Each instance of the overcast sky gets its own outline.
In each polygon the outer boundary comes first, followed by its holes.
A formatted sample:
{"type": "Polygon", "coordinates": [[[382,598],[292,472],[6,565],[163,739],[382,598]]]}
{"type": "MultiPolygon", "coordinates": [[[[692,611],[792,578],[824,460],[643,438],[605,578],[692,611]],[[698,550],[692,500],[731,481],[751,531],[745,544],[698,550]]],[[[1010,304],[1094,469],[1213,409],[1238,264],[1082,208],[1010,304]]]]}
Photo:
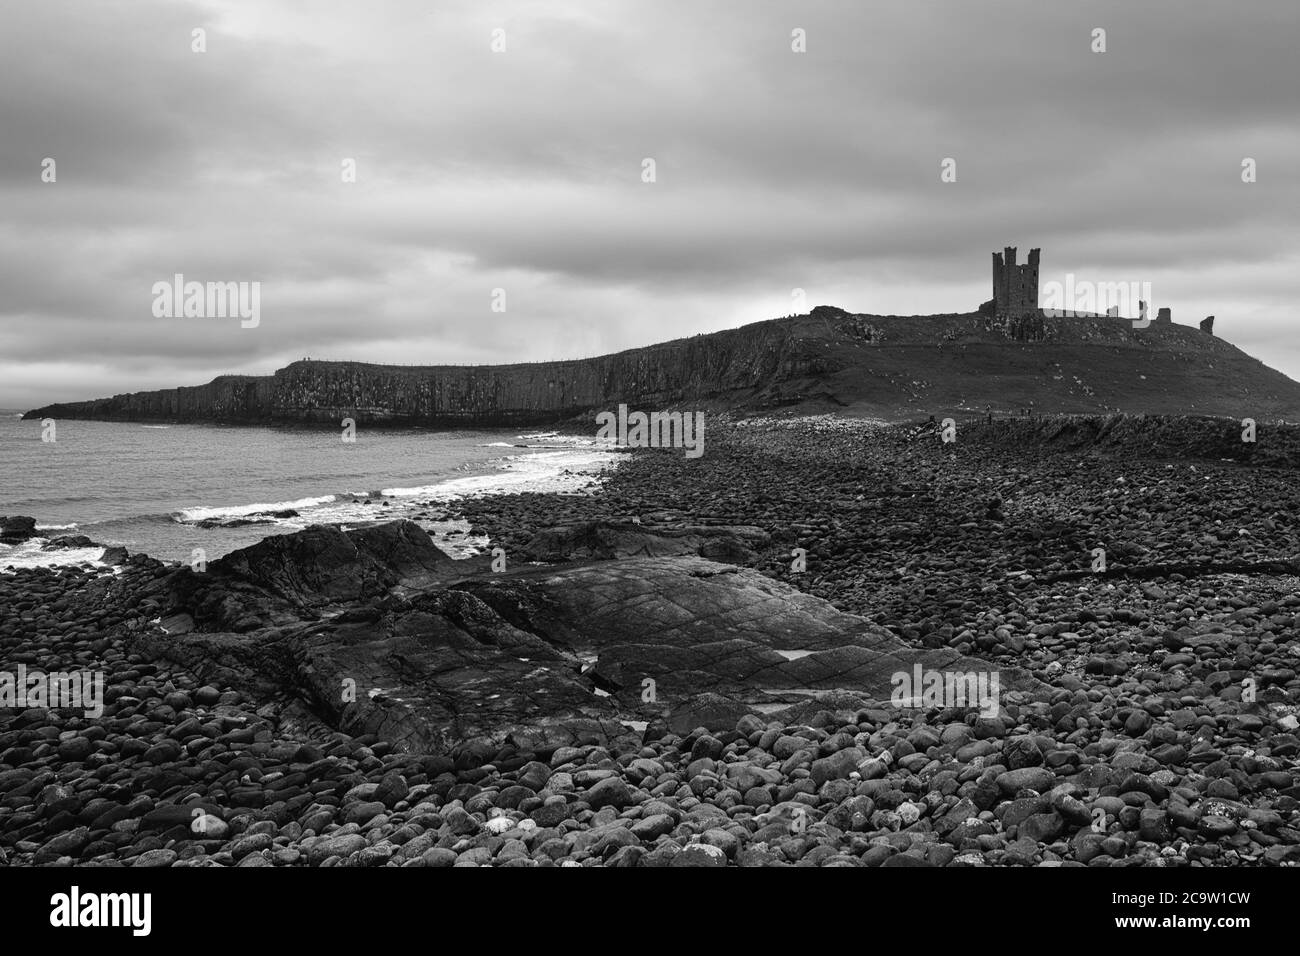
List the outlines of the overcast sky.
{"type": "Polygon", "coordinates": [[[1116,2],[641,0],[339,2],[134,0],[3,0],[0,32],[0,406],[19,407],[206,381],[223,372],[267,373],[301,356],[426,364],[578,358],[788,314],[796,286],[815,304],[886,314],[968,311],[990,296],[990,251],[1042,246],[1042,280],[1151,281],[1154,302],[1188,325],[1215,313],[1217,334],[1299,379],[1300,223],[1297,16],[1293,2],[1116,2]],[[151,287],[179,272],[188,280],[261,282],[260,325],[219,318],[155,318],[151,287]],[[1242,183],[1244,157],[1256,159],[1258,182],[1242,183]],[[357,182],[342,183],[343,159],[356,159],[357,182]],[[944,158],[956,160],[957,182],[940,181],[944,158]],[[1095,27],[1106,29],[1106,53],[1092,52],[1095,27]],[[806,31],[806,53],[791,51],[793,30],[806,31]],[[642,182],[643,159],[656,161],[656,182],[642,182]],[[206,53],[192,51],[194,29],[206,30],[206,53]],[[504,314],[490,309],[495,288],[506,290],[504,314]],[[55,159],[56,182],[41,181],[45,158],[55,159]]]}

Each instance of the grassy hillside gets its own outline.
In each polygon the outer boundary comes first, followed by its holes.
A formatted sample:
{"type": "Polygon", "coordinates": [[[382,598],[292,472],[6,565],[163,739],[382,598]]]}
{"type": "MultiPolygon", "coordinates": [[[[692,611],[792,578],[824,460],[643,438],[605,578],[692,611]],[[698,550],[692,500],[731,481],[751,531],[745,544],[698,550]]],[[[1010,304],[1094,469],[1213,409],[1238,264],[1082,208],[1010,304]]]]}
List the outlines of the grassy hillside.
{"type": "Polygon", "coordinates": [[[1134,329],[1128,321],[1104,318],[1045,318],[1026,329],[978,314],[903,317],[840,314],[824,307],[807,316],[788,319],[796,347],[822,359],[818,375],[776,383],[756,394],[754,404],[894,419],[991,410],[1006,413],[1028,408],[1047,413],[1141,413],[1222,415],[1270,420],[1277,418],[1300,419],[1300,385],[1224,341],[1192,327],[1166,324],[1134,329]]]}

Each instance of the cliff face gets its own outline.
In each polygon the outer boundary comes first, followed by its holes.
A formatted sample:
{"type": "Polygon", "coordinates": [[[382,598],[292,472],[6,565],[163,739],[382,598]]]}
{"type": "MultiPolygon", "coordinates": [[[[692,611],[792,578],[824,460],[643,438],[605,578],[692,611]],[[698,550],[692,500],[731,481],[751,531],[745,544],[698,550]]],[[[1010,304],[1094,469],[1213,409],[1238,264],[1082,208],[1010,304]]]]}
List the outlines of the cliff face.
{"type": "Polygon", "coordinates": [[[25,418],[70,418],[131,421],[213,421],[239,423],[316,422],[336,424],[345,416],[360,422],[446,426],[544,424],[626,401],[658,407],[747,396],[763,385],[815,374],[820,366],[799,349],[779,320],[585,360],[494,366],[387,366],[348,362],[299,361],[266,376],[223,376],[206,385],[118,395],[112,398],[52,405],[26,413],[25,418]]]}
{"type": "Polygon", "coordinates": [[[624,400],[659,407],[748,393],[768,381],[783,380],[806,374],[812,366],[775,322],[585,360],[485,367],[399,367],[344,363],[296,363],[275,373],[274,419],[336,422],[344,414],[356,413],[358,420],[447,424],[531,424],[551,422],[593,409],[604,409],[624,400]]]}
{"type": "Polygon", "coordinates": [[[496,366],[387,366],[348,362],[300,361],[266,376],[221,376],[207,385],[128,394],[31,410],[24,417],[133,421],[337,424],[347,416],[360,423],[446,427],[541,425],[616,407],[621,401],[640,409],[690,408],[759,411],[785,407],[811,412],[836,410],[888,418],[975,410],[1032,407],[1042,412],[1151,412],[1300,417],[1300,386],[1220,339],[1186,326],[1163,324],[1134,330],[1128,321],[1103,318],[994,318],[976,313],[917,317],[854,315],[827,306],[810,313],[584,360],[496,366]]]}

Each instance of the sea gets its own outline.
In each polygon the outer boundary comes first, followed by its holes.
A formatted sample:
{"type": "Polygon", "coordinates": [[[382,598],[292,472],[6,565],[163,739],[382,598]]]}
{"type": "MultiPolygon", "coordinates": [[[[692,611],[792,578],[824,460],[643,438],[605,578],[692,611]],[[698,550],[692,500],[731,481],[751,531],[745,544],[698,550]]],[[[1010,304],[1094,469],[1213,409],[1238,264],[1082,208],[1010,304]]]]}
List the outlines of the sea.
{"type": "Polygon", "coordinates": [[[445,550],[461,558],[486,546],[456,514],[455,502],[473,496],[512,492],[592,493],[621,456],[609,444],[590,437],[544,432],[357,429],[354,442],[343,442],[341,429],[56,421],[53,442],[44,441],[41,421],[22,421],[19,409],[0,411],[0,515],[34,516],[40,537],[17,545],[0,544],[0,569],[101,562],[105,546],[120,546],[164,560],[191,562],[199,552],[207,561],[275,534],[292,532],[314,524],[335,524],[345,529],[405,517],[419,521],[445,550]],[[96,546],[49,549],[52,538],[84,534],[96,546]]]}

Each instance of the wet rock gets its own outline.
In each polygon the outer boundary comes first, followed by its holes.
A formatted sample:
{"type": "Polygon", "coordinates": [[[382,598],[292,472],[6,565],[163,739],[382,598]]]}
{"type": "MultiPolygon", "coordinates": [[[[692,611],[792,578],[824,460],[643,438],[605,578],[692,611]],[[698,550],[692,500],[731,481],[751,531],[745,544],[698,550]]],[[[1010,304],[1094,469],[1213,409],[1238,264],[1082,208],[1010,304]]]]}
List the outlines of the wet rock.
{"type": "Polygon", "coordinates": [[[0,544],[15,545],[38,536],[36,529],[36,522],[33,517],[16,515],[14,516],[0,516],[0,544]]]}

